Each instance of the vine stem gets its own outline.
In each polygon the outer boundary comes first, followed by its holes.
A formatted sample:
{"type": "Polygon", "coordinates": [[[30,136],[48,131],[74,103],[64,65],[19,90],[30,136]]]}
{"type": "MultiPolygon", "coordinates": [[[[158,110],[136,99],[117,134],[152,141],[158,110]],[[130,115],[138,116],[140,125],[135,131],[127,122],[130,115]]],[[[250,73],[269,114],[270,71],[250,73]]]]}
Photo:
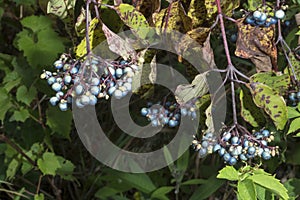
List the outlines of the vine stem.
{"type": "Polygon", "coordinates": [[[221,30],[221,34],[222,34],[224,48],[227,61],[227,69],[229,72],[229,74],[227,72],[227,77],[228,79],[228,75],[230,76],[229,78],[231,86],[232,107],[233,109],[233,119],[234,125],[236,125],[238,124],[237,120],[236,101],[235,97],[234,80],[234,73],[238,71],[239,70],[236,70],[232,63],[229,50],[228,43],[226,38],[226,34],[225,27],[224,23],[222,10],[220,0],[216,0],[216,3],[218,11],[218,18],[221,30]]]}
{"type": "Polygon", "coordinates": [[[91,2],[91,0],[87,0],[86,5],[86,29],[85,34],[86,32],[86,46],[87,56],[91,51],[90,47],[89,32],[89,24],[90,26],[89,20],[89,16],[88,18],[89,14],[89,6],[91,2]]]}

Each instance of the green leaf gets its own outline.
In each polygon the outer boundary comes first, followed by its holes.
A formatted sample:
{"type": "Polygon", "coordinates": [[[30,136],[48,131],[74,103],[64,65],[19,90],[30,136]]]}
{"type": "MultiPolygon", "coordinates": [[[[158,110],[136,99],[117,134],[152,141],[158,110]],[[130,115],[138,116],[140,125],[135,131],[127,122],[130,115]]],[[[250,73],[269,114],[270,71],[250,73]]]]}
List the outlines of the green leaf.
{"type": "Polygon", "coordinates": [[[255,184],[260,185],[260,186],[265,188],[271,192],[275,194],[281,198],[285,200],[287,200],[289,197],[287,193],[287,189],[281,184],[279,180],[274,177],[270,175],[264,174],[255,174],[252,176],[248,177],[248,179],[252,180],[255,184]]]}
{"type": "Polygon", "coordinates": [[[72,120],[72,116],[71,111],[63,111],[65,112],[60,111],[57,107],[52,107],[52,106],[47,109],[46,114],[47,120],[46,124],[52,129],[52,131],[57,133],[61,136],[69,139],[69,135],[71,130],[72,120]]]}
{"type": "Polygon", "coordinates": [[[10,121],[14,121],[25,122],[30,116],[30,114],[28,110],[26,109],[21,109],[19,112],[18,110],[14,111],[14,112],[9,121],[12,122],[10,121]]]}
{"type": "Polygon", "coordinates": [[[292,121],[290,124],[289,129],[287,133],[288,134],[293,133],[300,129],[300,118],[297,118],[293,120],[292,121]]]}
{"type": "Polygon", "coordinates": [[[61,176],[63,179],[68,180],[74,180],[74,179],[73,175],[72,175],[75,168],[75,166],[71,161],[67,160],[64,158],[60,156],[57,156],[57,158],[59,162],[61,167],[56,170],[56,174],[61,176]]]}
{"type": "Polygon", "coordinates": [[[299,197],[300,191],[300,179],[294,178],[287,180],[284,184],[285,188],[287,188],[289,197],[291,198],[289,199],[297,199],[295,198],[299,197]]]}
{"type": "Polygon", "coordinates": [[[217,178],[222,179],[226,179],[231,181],[235,181],[239,179],[238,171],[232,166],[228,166],[224,167],[221,171],[220,169],[218,176],[217,174],[217,178]]]}
{"type": "Polygon", "coordinates": [[[51,13],[57,16],[62,19],[66,18],[66,17],[69,13],[67,12],[73,12],[69,10],[71,10],[74,9],[76,1],[77,0],[50,0],[48,3],[47,8],[47,12],[48,14],[51,13]]]}
{"type": "Polygon", "coordinates": [[[177,86],[175,93],[176,99],[179,104],[185,103],[189,101],[194,98],[203,96],[204,95],[207,93],[209,88],[208,89],[207,77],[206,79],[207,72],[200,74],[195,77],[191,84],[183,85],[181,85],[177,86]]]}
{"type": "Polygon", "coordinates": [[[259,115],[261,116],[262,113],[260,111],[255,105],[253,102],[252,97],[246,94],[245,94],[243,89],[241,89],[240,92],[241,111],[241,115],[245,121],[246,121],[254,127],[258,127],[259,125],[257,121],[255,120],[258,120],[254,117],[255,113],[257,117],[259,115]]]}
{"type": "Polygon", "coordinates": [[[174,191],[174,187],[170,186],[164,186],[162,187],[161,187],[155,190],[151,195],[151,199],[152,199],[168,200],[169,198],[165,195],[168,193],[172,191],[173,189],[174,191]]]}
{"type": "Polygon", "coordinates": [[[183,185],[191,185],[206,184],[207,182],[207,180],[201,179],[191,179],[187,181],[186,181],[180,184],[183,185]]]}
{"type": "Polygon", "coordinates": [[[37,193],[34,197],[34,200],[44,200],[44,194],[42,193],[38,194],[37,193]]]}
{"type": "Polygon", "coordinates": [[[147,194],[149,194],[157,188],[147,174],[140,174],[122,173],[118,173],[120,180],[124,181],[124,184],[128,184],[134,188],[143,192],[147,194]]]}
{"type": "Polygon", "coordinates": [[[163,149],[165,159],[169,169],[171,173],[175,172],[175,167],[173,158],[168,148],[166,147],[168,146],[164,146],[163,149]]]}
{"type": "Polygon", "coordinates": [[[37,92],[35,88],[34,87],[30,87],[29,90],[26,88],[27,87],[23,85],[19,87],[16,94],[16,97],[19,102],[23,102],[24,103],[28,106],[30,106],[30,104],[36,96],[37,92]]]}
{"type": "Polygon", "coordinates": [[[277,75],[272,72],[260,72],[262,73],[257,73],[250,77],[250,80],[253,82],[258,82],[267,85],[277,92],[278,94],[283,95],[284,95],[289,88],[290,84],[290,76],[287,74],[277,75]]]}
{"type": "Polygon", "coordinates": [[[266,198],[266,189],[258,185],[255,185],[256,193],[257,193],[256,196],[257,194],[257,199],[260,200],[265,200],[266,198]]]}
{"type": "Polygon", "coordinates": [[[54,62],[58,55],[60,53],[64,51],[63,41],[58,35],[51,27],[51,20],[44,16],[30,16],[25,18],[21,21],[22,25],[27,28],[17,34],[16,40],[16,44],[18,49],[24,52],[24,55],[27,59],[28,63],[34,67],[42,66],[54,62]]]}
{"type": "Polygon", "coordinates": [[[57,156],[53,153],[47,152],[45,152],[42,157],[43,158],[38,159],[37,164],[39,168],[44,175],[56,175],[56,170],[60,168],[61,166],[57,156]]]}
{"type": "Polygon", "coordinates": [[[14,178],[20,164],[20,163],[17,159],[13,158],[15,159],[12,159],[8,165],[6,172],[6,177],[10,180],[14,178]]]}
{"type": "Polygon", "coordinates": [[[288,106],[287,108],[288,114],[288,118],[290,119],[298,117],[300,117],[300,112],[297,111],[296,108],[288,106]]]}
{"type": "Polygon", "coordinates": [[[149,25],[146,19],[143,14],[136,10],[134,6],[127,4],[121,3],[121,4],[115,7],[113,7],[119,15],[121,19],[126,25],[132,29],[132,31],[136,33],[141,39],[145,39],[147,35],[148,31],[147,32],[149,25]]]}
{"type": "Polygon", "coordinates": [[[116,189],[110,187],[106,187],[106,186],[101,188],[95,193],[95,197],[100,198],[98,199],[103,199],[111,197],[116,194],[121,192],[123,192],[116,189]]]}
{"type": "Polygon", "coordinates": [[[252,180],[246,179],[242,181],[240,181],[238,182],[237,189],[239,200],[256,200],[256,192],[254,184],[252,180]]]}
{"type": "Polygon", "coordinates": [[[207,184],[204,184],[197,188],[196,190],[191,197],[190,200],[202,200],[207,198],[217,190],[223,185],[225,181],[215,178],[215,175],[213,175],[207,180],[207,184]]]}
{"type": "Polygon", "coordinates": [[[0,88],[0,121],[3,121],[8,110],[13,106],[8,95],[8,93],[4,88],[0,88]]]}
{"type": "Polygon", "coordinates": [[[33,5],[37,2],[35,0],[12,0],[18,5],[33,5]]]}
{"type": "Polygon", "coordinates": [[[248,86],[251,92],[254,102],[258,107],[263,108],[266,113],[270,116],[274,123],[277,128],[277,129],[281,130],[284,128],[288,118],[287,115],[287,109],[286,107],[284,98],[277,93],[268,86],[260,83],[250,83],[248,86]]]}
{"type": "MultiPolygon", "coordinates": [[[[227,0],[222,0],[221,3],[222,12],[227,16],[231,17],[234,10],[235,9],[239,7],[239,0],[233,0],[235,1],[227,0]]],[[[212,18],[214,18],[217,13],[217,6],[214,0],[205,0],[205,5],[207,12],[207,18],[208,20],[212,18]]]]}

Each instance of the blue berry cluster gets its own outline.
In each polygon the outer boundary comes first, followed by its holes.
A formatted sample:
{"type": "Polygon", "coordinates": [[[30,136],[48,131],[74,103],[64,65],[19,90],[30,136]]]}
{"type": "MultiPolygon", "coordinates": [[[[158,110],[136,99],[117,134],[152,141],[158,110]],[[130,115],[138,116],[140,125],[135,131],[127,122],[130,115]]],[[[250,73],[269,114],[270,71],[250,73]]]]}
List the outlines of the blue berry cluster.
{"type": "Polygon", "coordinates": [[[151,123],[152,127],[164,126],[166,125],[172,128],[177,126],[180,124],[180,120],[181,116],[186,116],[191,117],[192,120],[196,118],[197,117],[195,104],[189,103],[182,105],[177,104],[179,103],[172,103],[168,101],[161,106],[161,103],[159,102],[156,104],[148,103],[148,107],[143,107],[141,110],[141,115],[148,118],[147,119],[152,122],[151,123]]]}
{"type": "Polygon", "coordinates": [[[291,92],[288,96],[288,104],[289,104],[294,107],[297,106],[300,101],[300,91],[298,92],[291,92]]]}
{"type": "Polygon", "coordinates": [[[45,71],[41,74],[41,78],[46,80],[51,87],[56,93],[56,95],[50,98],[50,102],[53,106],[58,105],[61,111],[66,111],[68,108],[68,104],[71,104],[74,97],[76,96],[75,102],[77,107],[81,108],[87,105],[95,105],[99,98],[109,99],[110,96],[114,96],[115,98],[119,99],[127,95],[132,90],[132,79],[136,71],[138,71],[138,66],[123,60],[121,61],[105,61],[95,56],[89,57],[83,62],[78,61],[70,58],[70,56],[63,54],[60,59],[54,62],[54,66],[57,71],[55,72],[45,71]]]}
{"type": "Polygon", "coordinates": [[[224,161],[230,165],[235,165],[239,160],[246,161],[256,157],[260,157],[265,160],[268,160],[278,154],[278,147],[269,146],[268,143],[274,140],[274,136],[270,132],[269,130],[265,129],[259,132],[256,132],[252,135],[245,134],[241,136],[237,136],[237,135],[230,132],[224,132],[219,140],[211,133],[205,133],[203,137],[201,142],[195,139],[194,139],[192,143],[194,147],[199,153],[199,157],[203,157],[214,152],[218,154],[224,161]]]}
{"type": "Polygon", "coordinates": [[[255,26],[259,26],[268,27],[272,25],[277,23],[277,22],[285,17],[285,12],[281,9],[277,10],[274,13],[270,14],[261,10],[257,10],[252,13],[253,14],[248,15],[246,19],[245,20],[246,23],[255,26]]]}

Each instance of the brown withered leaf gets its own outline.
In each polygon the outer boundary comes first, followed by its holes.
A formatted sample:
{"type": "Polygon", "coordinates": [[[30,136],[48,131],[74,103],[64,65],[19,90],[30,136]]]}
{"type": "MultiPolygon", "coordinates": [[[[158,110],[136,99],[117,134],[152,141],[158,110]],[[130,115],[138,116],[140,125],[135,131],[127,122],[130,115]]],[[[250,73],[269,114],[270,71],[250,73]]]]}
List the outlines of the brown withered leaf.
{"type": "Polygon", "coordinates": [[[238,38],[236,44],[236,48],[235,55],[242,58],[250,59],[255,65],[258,72],[268,71],[272,71],[272,68],[277,69],[277,49],[275,43],[275,26],[273,25],[269,27],[264,27],[252,26],[249,24],[243,24],[244,18],[237,20],[238,32],[238,38]]]}
{"type": "MultiPolygon", "coordinates": [[[[171,30],[176,30],[182,33],[186,33],[192,29],[192,19],[186,15],[185,11],[183,7],[179,1],[178,1],[171,4],[171,7],[168,21],[167,28],[171,30]]],[[[155,27],[164,29],[164,28],[166,24],[166,20],[168,13],[168,8],[164,8],[166,9],[162,9],[159,13],[154,13],[152,17],[155,25],[155,27]]]]}

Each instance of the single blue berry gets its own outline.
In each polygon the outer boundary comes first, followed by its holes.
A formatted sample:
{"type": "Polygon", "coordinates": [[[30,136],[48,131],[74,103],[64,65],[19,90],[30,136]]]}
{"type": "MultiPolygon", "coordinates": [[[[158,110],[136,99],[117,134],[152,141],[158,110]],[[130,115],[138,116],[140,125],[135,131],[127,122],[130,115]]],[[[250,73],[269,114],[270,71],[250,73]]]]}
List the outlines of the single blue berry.
{"type": "Polygon", "coordinates": [[[235,145],[238,144],[239,144],[239,138],[236,136],[235,136],[231,138],[231,144],[235,145]]]}
{"type": "Polygon", "coordinates": [[[275,17],[279,19],[283,19],[285,16],[285,12],[281,9],[277,10],[275,13],[275,17]]]}
{"type": "Polygon", "coordinates": [[[58,60],[54,62],[54,67],[57,69],[61,69],[63,66],[63,62],[60,60],[58,60]]]}
{"type": "Polygon", "coordinates": [[[262,14],[260,11],[256,10],[257,11],[254,11],[253,15],[252,15],[255,20],[259,20],[261,18],[262,14]]]}
{"type": "Polygon", "coordinates": [[[83,85],[78,85],[76,86],[75,87],[75,91],[76,95],[80,95],[83,94],[84,90],[84,89],[83,85]]]}
{"type": "Polygon", "coordinates": [[[249,147],[247,152],[248,152],[249,155],[254,155],[256,151],[256,148],[252,146],[250,147],[249,147]]]}
{"type": "Polygon", "coordinates": [[[47,83],[50,85],[51,85],[56,82],[56,78],[54,77],[50,77],[47,79],[47,83]]]}
{"type": "Polygon", "coordinates": [[[230,165],[235,165],[237,163],[237,159],[235,157],[231,157],[228,162],[230,165]]]}
{"type": "Polygon", "coordinates": [[[147,108],[142,108],[141,110],[141,114],[142,116],[146,116],[148,113],[147,108]]]}
{"type": "Polygon", "coordinates": [[[269,160],[271,157],[270,153],[265,151],[262,153],[262,158],[265,160],[269,160]]]}
{"type": "Polygon", "coordinates": [[[57,105],[57,104],[59,100],[59,97],[58,99],[55,95],[54,97],[51,97],[49,101],[51,104],[52,105],[54,106],[57,105]]]}
{"type": "Polygon", "coordinates": [[[90,85],[94,86],[98,86],[100,83],[100,79],[99,79],[95,77],[94,76],[91,80],[90,85]]]}
{"type": "Polygon", "coordinates": [[[223,157],[223,158],[225,161],[229,161],[231,157],[232,156],[228,153],[225,153],[223,157]]]}
{"type": "Polygon", "coordinates": [[[90,92],[94,95],[97,96],[100,92],[100,88],[97,86],[93,86],[90,88],[90,92]]]}
{"type": "Polygon", "coordinates": [[[215,144],[213,148],[213,152],[216,152],[221,149],[221,145],[219,144],[215,144]]]}
{"type": "Polygon", "coordinates": [[[66,111],[68,109],[67,104],[67,102],[60,102],[59,105],[60,110],[62,111],[66,111]]]}
{"type": "Polygon", "coordinates": [[[64,83],[66,84],[70,84],[72,80],[72,77],[70,75],[66,75],[64,78],[64,83]]]}
{"type": "Polygon", "coordinates": [[[90,95],[89,98],[90,99],[89,104],[92,105],[96,105],[97,103],[97,97],[93,95],[90,95]]]}
{"type": "Polygon", "coordinates": [[[62,85],[59,83],[56,82],[52,84],[52,89],[57,92],[61,90],[62,89],[62,85]]]}
{"type": "Polygon", "coordinates": [[[270,133],[270,131],[266,129],[265,128],[262,132],[263,136],[265,137],[269,137],[270,133]]]}

